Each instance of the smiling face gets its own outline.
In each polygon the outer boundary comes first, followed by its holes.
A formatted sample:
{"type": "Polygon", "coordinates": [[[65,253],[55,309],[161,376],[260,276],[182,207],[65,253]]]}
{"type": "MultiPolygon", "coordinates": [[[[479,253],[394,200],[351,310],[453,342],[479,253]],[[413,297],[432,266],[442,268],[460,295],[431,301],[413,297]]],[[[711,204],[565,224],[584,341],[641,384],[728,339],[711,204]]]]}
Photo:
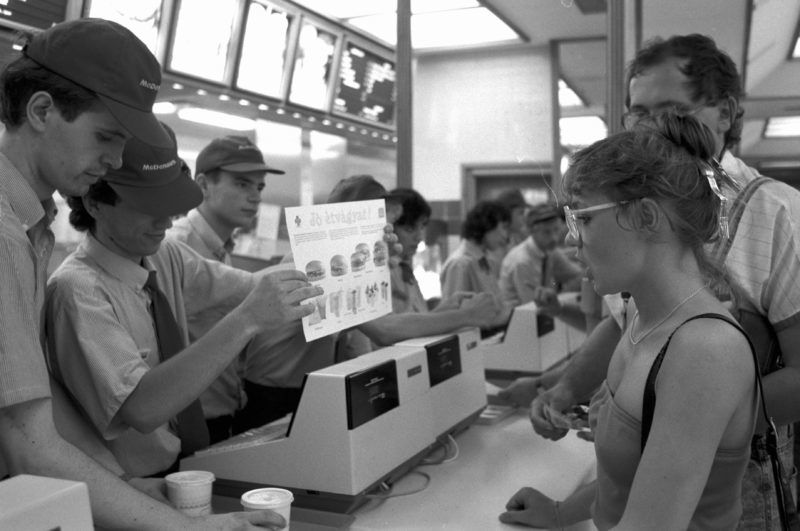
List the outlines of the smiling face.
{"type": "Polygon", "coordinates": [[[94,218],[96,222],[93,235],[109,249],[119,255],[139,263],[144,256],[149,256],[157,252],[166,232],[172,225],[170,216],[157,217],[142,213],[130,207],[120,197],[115,206],[98,202],[91,202],[87,205],[87,209],[94,218]]]}
{"type": "Polygon", "coordinates": [[[248,172],[232,172],[220,170],[216,179],[203,175],[198,176],[198,183],[203,191],[204,199],[200,210],[211,222],[212,226],[219,226],[229,234],[236,228],[249,226],[257,214],[261,200],[261,193],[265,185],[264,181],[265,175],[264,171],[248,172]]]}
{"type": "Polygon", "coordinates": [[[98,103],[92,110],[82,113],[71,122],[67,122],[54,106],[47,110],[47,119],[43,124],[41,140],[39,145],[36,172],[37,181],[45,192],[56,190],[65,195],[82,196],[88,191],[89,186],[105,175],[108,169],[121,167],[124,144],[131,137],[102,104],[98,103]]]}

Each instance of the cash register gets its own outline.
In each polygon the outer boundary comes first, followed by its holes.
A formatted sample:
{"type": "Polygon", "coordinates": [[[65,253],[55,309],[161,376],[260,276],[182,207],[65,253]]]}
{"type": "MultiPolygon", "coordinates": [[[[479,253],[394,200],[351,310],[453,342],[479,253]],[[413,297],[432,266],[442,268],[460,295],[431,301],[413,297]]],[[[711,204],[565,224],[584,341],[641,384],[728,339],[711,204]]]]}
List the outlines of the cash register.
{"type": "Polygon", "coordinates": [[[209,470],[216,475],[215,494],[237,498],[243,491],[264,486],[279,486],[293,491],[295,506],[349,514],[369,499],[369,495],[383,483],[391,483],[417,465],[435,447],[439,435],[462,424],[466,417],[473,417],[486,401],[482,365],[477,349],[478,329],[470,329],[458,334],[387,347],[306,375],[299,404],[290,421],[275,423],[240,434],[181,460],[180,469],[209,470]],[[475,389],[466,394],[460,386],[467,383],[475,389]],[[469,356],[461,356],[462,349],[469,350],[469,356]]]}
{"type": "Polygon", "coordinates": [[[482,340],[478,349],[483,355],[487,376],[501,376],[540,373],[565,358],[569,352],[578,347],[583,341],[585,334],[557,319],[540,314],[534,301],[514,308],[506,328],[492,336],[482,340]]]}

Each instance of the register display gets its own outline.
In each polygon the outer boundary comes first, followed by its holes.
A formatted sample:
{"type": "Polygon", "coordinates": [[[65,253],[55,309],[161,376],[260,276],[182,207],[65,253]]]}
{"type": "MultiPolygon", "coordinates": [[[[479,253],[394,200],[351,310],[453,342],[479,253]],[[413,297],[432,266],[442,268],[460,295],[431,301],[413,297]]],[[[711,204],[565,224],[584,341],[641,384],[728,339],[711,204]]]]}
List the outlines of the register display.
{"type": "Polygon", "coordinates": [[[345,379],[348,416],[348,429],[352,430],[399,406],[399,398],[396,361],[391,360],[363,371],[349,375],[345,379]]]}

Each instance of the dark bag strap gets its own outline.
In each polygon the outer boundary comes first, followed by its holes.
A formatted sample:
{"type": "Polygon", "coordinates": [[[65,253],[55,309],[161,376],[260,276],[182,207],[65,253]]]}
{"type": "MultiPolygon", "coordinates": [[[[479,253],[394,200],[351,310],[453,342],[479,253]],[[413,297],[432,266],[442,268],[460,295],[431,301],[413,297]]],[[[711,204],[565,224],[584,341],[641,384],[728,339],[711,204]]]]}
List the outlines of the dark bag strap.
{"type": "Polygon", "coordinates": [[[689,318],[675,328],[658,354],[651,367],[645,385],[642,410],[641,451],[643,453],[652,424],[656,398],[655,391],[655,381],[672,337],[679,328],[688,322],[702,318],[711,318],[725,321],[738,330],[743,334],[749,345],[755,366],[756,383],[761,405],[761,409],[768,425],[765,439],[767,451],[772,465],[777,500],[783,529],[794,531],[800,531],[800,517],[796,510],[790,486],[778,453],[777,442],[777,432],[773,418],[768,413],[765,400],[758,358],[754,347],[748,335],[738,322],[724,315],[715,313],[704,313],[689,318]]]}

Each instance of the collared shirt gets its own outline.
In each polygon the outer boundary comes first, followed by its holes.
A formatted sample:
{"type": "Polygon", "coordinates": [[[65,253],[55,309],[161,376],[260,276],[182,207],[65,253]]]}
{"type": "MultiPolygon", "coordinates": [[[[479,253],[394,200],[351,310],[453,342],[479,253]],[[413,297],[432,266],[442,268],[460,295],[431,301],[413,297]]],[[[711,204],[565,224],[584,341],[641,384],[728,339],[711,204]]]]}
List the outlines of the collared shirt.
{"type": "Polygon", "coordinates": [[[394,313],[427,313],[428,309],[426,302],[415,279],[409,282],[405,279],[400,265],[390,264],[390,276],[392,299],[392,309],[394,313]]]}
{"type": "Polygon", "coordinates": [[[184,217],[174,221],[172,226],[166,234],[171,237],[186,244],[206,259],[213,259],[231,266],[230,254],[233,250],[234,244],[232,240],[223,241],[197,209],[193,209],[184,217]]]}
{"type": "Polygon", "coordinates": [[[78,247],[51,276],[47,289],[46,320],[49,358],[55,376],[64,383],[109,445],[110,449],[127,472],[134,475],[149,475],[165,469],[173,463],[180,451],[180,442],[171,426],[165,425],[148,434],[139,433],[117,416],[119,409],[147,371],[161,362],[149,307],[149,296],[143,288],[149,270],[156,270],[159,284],[172,309],[184,340],[188,340],[187,318],[209,312],[221,316],[237,306],[254,287],[253,275],[203,258],[183,244],[165,239],[156,255],[146,258],[143,267],[112,252],[88,234],[78,247]]]}
{"type": "Polygon", "coordinates": [[[485,254],[481,246],[463,238],[461,243],[450,255],[445,262],[440,276],[442,287],[442,299],[447,299],[459,291],[476,292],[489,292],[500,298],[500,290],[496,279],[492,274],[485,254]]]}
{"type": "Polygon", "coordinates": [[[42,349],[42,313],[48,262],[53,248],[54,238],[49,226],[55,214],[55,208],[52,199],[41,203],[29,183],[5,156],[0,152],[0,407],[7,407],[32,400],[51,396],[47,369],[42,349]]]}
{"type": "Polygon", "coordinates": [[[557,248],[547,254],[538,247],[531,236],[523,242],[512,248],[503,260],[500,273],[499,284],[503,300],[515,306],[529,302],[534,300],[534,292],[537,287],[558,284],[562,284],[579,279],[582,274],[581,268],[565,256],[563,250],[557,248]],[[546,257],[547,271],[542,271],[542,266],[545,262],[546,257]]]}
{"type": "MultiPolygon", "coordinates": [[[[186,244],[204,258],[217,261],[231,266],[230,252],[234,249],[232,240],[223,241],[197,209],[193,209],[186,216],[175,221],[167,233],[168,237],[186,244]]],[[[234,360],[200,397],[201,404],[205,418],[210,419],[233,414],[245,405],[245,397],[241,378],[243,360],[234,360]]],[[[219,317],[214,315],[200,315],[188,319],[189,338],[192,343],[204,335],[217,324],[219,317]]]]}
{"type": "MultiPolygon", "coordinates": [[[[788,185],[779,181],[772,180],[760,186],[750,198],[739,222],[738,229],[725,262],[730,283],[758,313],[766,316],[776,331],[784,330],[800,322],[800,194],[788,185]]],[[[721,162],[724,169],[731,177],[743,186],[761,175],[727,151],[721,162]]],[[[736,196],[728,189],[724,189],[727,196],[736,196]]]]}

